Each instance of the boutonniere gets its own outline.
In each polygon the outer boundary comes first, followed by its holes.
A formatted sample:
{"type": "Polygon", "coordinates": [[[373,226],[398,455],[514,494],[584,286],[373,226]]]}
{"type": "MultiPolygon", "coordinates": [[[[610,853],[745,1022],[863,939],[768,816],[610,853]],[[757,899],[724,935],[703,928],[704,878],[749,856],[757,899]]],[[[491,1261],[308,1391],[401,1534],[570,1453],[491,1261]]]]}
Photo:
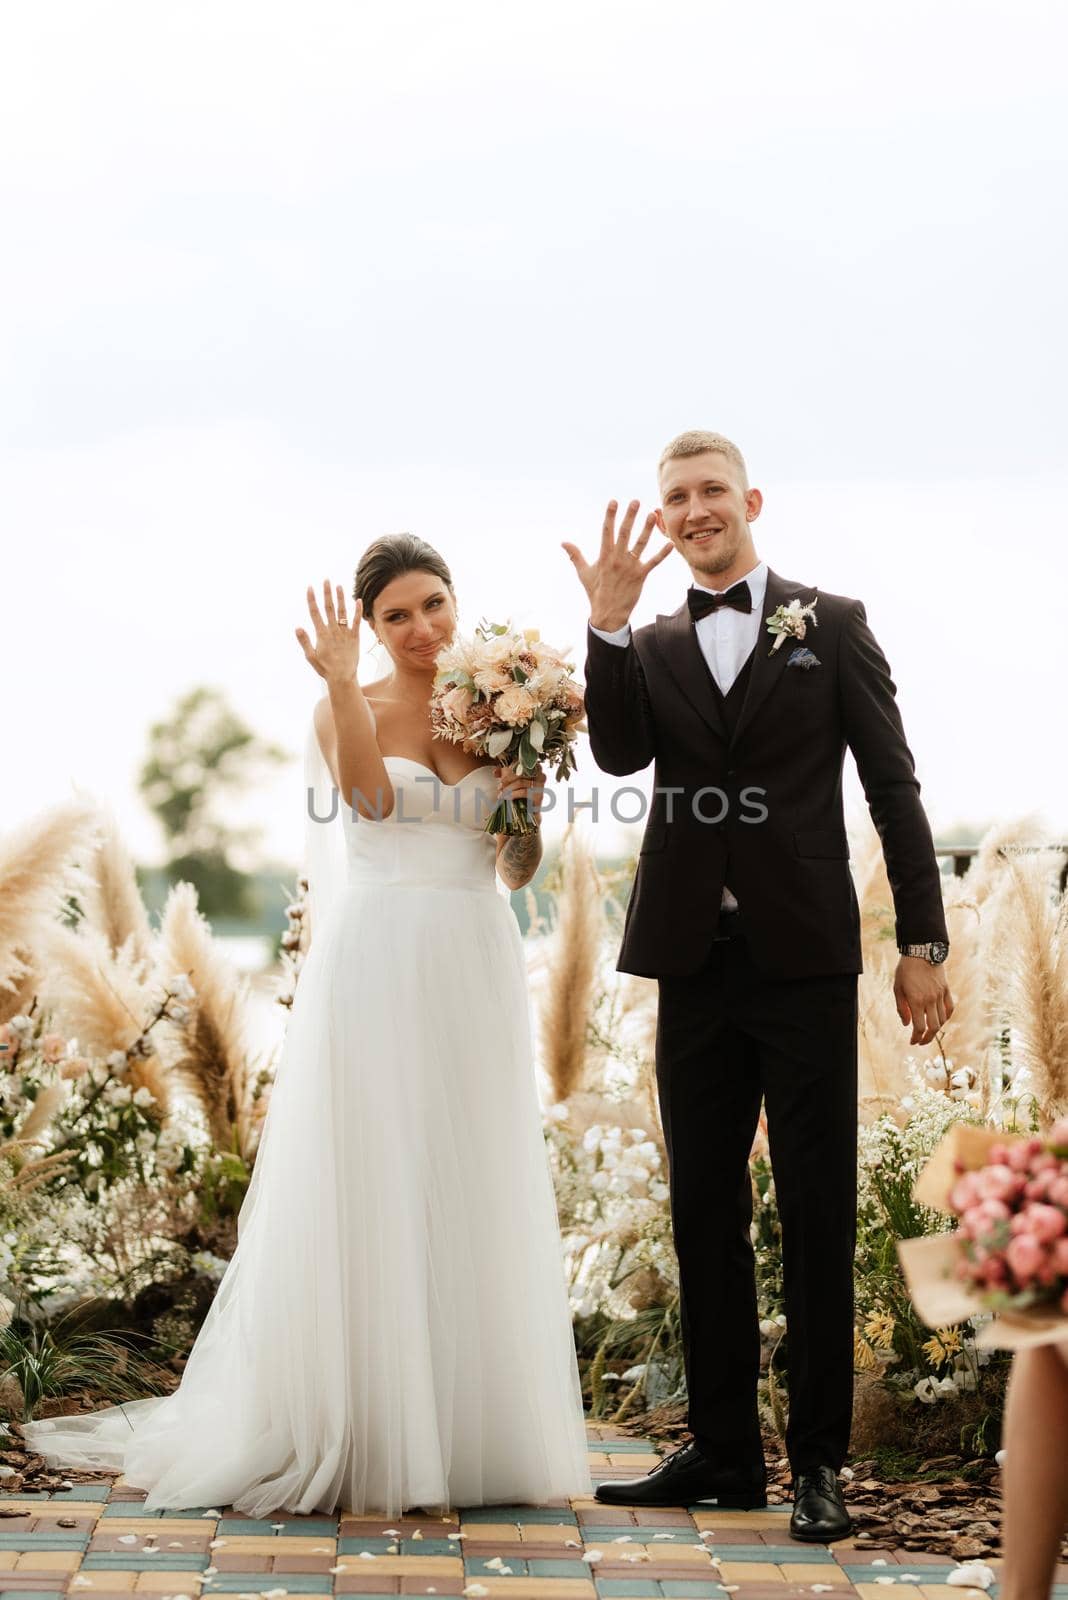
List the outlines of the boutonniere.
{"type": "Polygon", "coordinates": [[[806,605],[802,605],[799,598],[795,597],[788,605],[779,605],[773,614],[766,619],[768,632],[777,636],[768,655],[774,654],[788,636],[802,641],[806,637],[807,619],[812,621],[813,626],[818,626],[815,614],[816,599],[806,605]]]}
{"type": "Polygon", "coordinates": [[[820,659],[807,647],[799,646],[792,651],[787,661],[787,667],[799,667],[806,670],[821,665],[820,659]]]}

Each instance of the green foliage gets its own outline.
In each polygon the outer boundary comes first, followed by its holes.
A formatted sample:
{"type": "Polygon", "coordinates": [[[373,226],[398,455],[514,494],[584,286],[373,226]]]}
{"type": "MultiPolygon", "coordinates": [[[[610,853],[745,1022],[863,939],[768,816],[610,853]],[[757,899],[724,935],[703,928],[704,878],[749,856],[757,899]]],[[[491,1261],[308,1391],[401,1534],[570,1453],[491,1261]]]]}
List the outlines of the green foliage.
{"type": "Polygon", "coordinates": [[[207,916],[252,914],[257,909],[250,898],[240,854],[248,856],[259,841],[260,828],[238,828],[224,820],[226,801],[249,788],[269,767],[289,759],[287,751],[258,737],[236,714],[221,691],[201,685],[181,698],[169,717],[150,726],[148,752],[138,779],[143,797],[159,821],[169,844],[168,872],[172,882],[187,880],[195,885],[201,909],[207,916]]]}
{"type": "Polygon", "coordinates": [[[94,1396],[118,1402],[135,1399],[158,1390],[162,1374],[158,1365],[140,1354],[133,1335],[102,1334],[79,1329],[72,1313],[66,1313],[45,1327],[16,1316],[0,1332],[0,1375],[17,1383],[23,1398],[23,1421],[31,1419],[42,1401],[89,1388],[94,1396]]]}

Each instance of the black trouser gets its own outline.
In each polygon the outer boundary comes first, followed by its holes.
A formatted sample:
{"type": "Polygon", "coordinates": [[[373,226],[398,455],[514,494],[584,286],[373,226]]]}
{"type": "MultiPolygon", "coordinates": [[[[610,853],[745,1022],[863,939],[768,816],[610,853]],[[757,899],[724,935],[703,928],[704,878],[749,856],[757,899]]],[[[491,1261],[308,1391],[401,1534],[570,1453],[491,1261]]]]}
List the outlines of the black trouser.
{"type": "Polygon", "coordinates": [[[689,1425],[697,1444],[717,1465],[759,1469],[763,1458],[757,1405],[760,1341],[751,1237],[752,1193],[748,1164],[763,1097],[766,1107],[771,1158],[782,1229],[790,1411],[786,1447],[794,1474],[824,1464],[840,1469],[847,1451],[851,1424],[853,1369],[853,1267],[856,1233],[857,1093],[856,974],[790,980],[768,979],[754,969],[741,934],[714,942],[706,962],[693,975],[660,978],[656,1052],[658,1089],[668,1155],[673,1229],[680,1270],[683,1349],[689,1397],[689,1425]]]}

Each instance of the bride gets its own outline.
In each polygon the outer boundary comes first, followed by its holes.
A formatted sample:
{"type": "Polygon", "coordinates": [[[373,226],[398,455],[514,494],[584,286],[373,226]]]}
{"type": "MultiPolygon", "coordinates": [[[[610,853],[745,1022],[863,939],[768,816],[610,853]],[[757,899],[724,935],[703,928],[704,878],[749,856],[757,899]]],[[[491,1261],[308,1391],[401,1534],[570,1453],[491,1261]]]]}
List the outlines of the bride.
{"type": "Polygon", "coordinates": [[[342,590],[323,584],[324,615],[308,589],[314,636],[295,630],[307,660],[327,685],[308,732],[306,772],[311,944],[301,971],[233,1255],[173,1394],[25,1424],[26,1442],[54,1467],[120,1469],[150,1509],[231,1506],[258,1518],[280,1509],[400,1512],[492,1503],[535,1503],[591,1491],[582,1400],[532,1062],[530,1016],[521,937],[505,891],[530,881],[540,858],[540,836],[488,835],[482,826],[501,793],[524,794],[528,785],[431,736],[428,710],[436,654],[452,637],[457,618],[452,578],[440,554],[420,539],[402,534],[372,543],[357,567],[351,625],[342,590]],[[388,675],[362,688],[357,682],[361,616],[390,658],[388,675]]]}

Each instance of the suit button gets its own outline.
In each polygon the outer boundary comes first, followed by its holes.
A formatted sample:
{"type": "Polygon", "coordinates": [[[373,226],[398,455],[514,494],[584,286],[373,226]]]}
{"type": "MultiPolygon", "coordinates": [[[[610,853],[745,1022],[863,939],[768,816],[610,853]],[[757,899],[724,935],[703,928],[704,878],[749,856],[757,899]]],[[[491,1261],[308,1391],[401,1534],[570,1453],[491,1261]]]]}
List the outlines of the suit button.
{"type": "Polygon", "coordinates": [[[733,779],[737,776],[736,769],[727,769],[726,775],[728,779],[733,779]]]}

